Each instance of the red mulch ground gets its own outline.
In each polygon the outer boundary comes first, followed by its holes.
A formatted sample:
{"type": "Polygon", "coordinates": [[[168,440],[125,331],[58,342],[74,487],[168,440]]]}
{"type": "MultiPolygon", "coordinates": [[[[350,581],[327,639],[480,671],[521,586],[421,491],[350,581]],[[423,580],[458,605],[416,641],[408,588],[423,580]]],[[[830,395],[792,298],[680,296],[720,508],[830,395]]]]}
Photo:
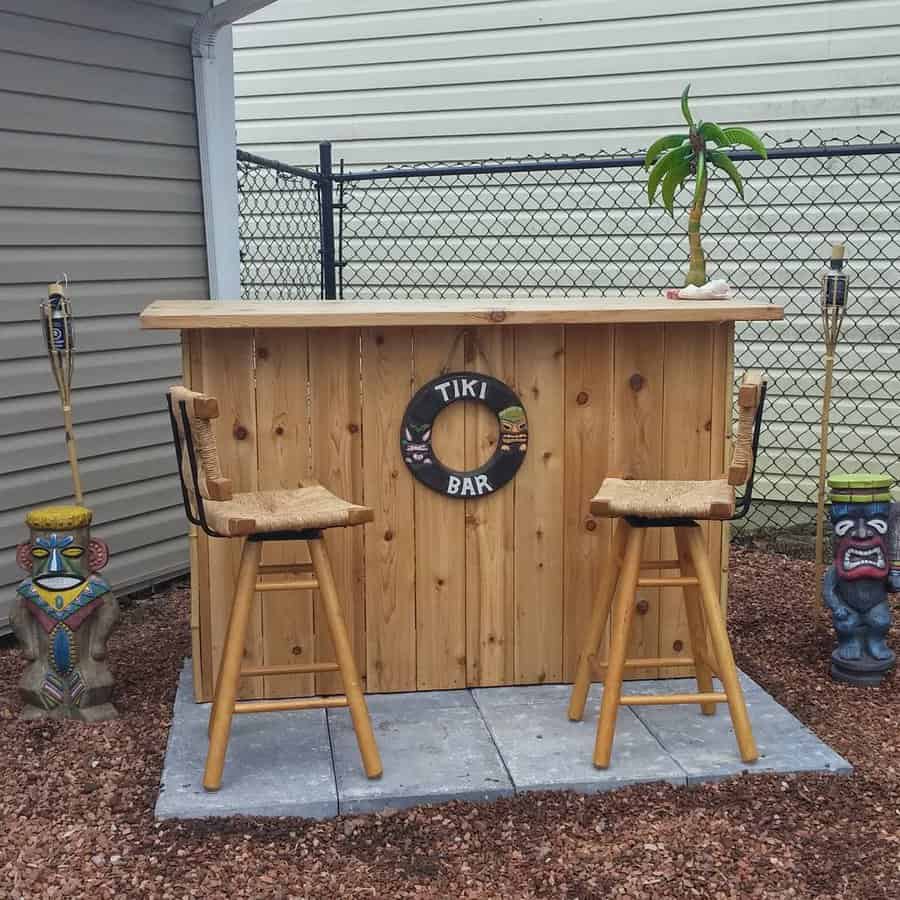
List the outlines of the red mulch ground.
{"type": "Polygon", "coordinates": [[[647,786],[587,797],[564,793],[527,795],[485,805],[461,804],[315,823],[302,820],[222,820],[187,824],[155,823],[152,817],[178,670],[188,649],[187,594],[183,587],[132,605],[110,644],[122,719],[98,725],[20,722],[15,686],[23,662],[14,647],[0,650],[0,897],[183,898],[607,898],[900,898],[900,711],[897,682],[893,678],[877,689],[860,690],[832,684],[826,673],[832,638],[825,619],[812,605],[810,564],[749,550],[734,550],[730,624],[739,665],[857,767],[854,776],[756,776],[694,789],[647,786]]]}

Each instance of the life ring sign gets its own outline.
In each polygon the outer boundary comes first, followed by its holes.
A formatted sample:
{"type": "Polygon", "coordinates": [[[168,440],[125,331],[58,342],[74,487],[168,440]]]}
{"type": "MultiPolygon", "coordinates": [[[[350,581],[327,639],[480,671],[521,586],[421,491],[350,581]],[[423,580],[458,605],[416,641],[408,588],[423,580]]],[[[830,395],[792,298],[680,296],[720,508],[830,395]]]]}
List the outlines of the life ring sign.
{"type": "Polygon", "coordinates": [[[410,401],[402,420],[400,438],[401,452],[405,463],[415,478],[432,489],[451,498],[468,499],[486,496],[496,491],[513,478],[524,460],[528,443],[528,430],[526,414],[520,399],[509,386],[493,377],[474,372],[460,371],[442,375],[425,384],[410,401]],[[490,459],[478,469],[459,471],[448,468],[437,458],[432,446],[433,424],[439,414],[448,406],[461,400],[484,404],[496,415],[498,423],[498,443],[490,459]]]}

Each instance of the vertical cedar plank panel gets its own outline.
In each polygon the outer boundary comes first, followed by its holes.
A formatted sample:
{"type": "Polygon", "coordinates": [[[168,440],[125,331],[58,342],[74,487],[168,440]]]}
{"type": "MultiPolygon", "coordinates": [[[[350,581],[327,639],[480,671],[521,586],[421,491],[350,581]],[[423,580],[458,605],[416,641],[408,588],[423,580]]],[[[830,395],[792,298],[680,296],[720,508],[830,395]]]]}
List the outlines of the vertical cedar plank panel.
{"type": "MultiPolygon", "coordinates": [[[[307,383],[308,376],[307,331],[300,329],[257,330],[256,337],[256,384],[259,473],[259,489],[294,489],[310,475],[309,433],[307,383]]],[[[314,596],[312,590],[264,593],[262,603],[263,652],[265,666],[311,663],[315,660],[314,596]]],[[[294,674],[264,677],[265,697],[276,698],[310,695],[316,690],[313,674],[294,674]]],[[[306,542],[269,542],[263,545],[262,563],[300,563],[310,561],[306,542]]],[[[276,575],[266,579],[277,580],[292,576],[276,575]]]]}
{"type": "MultiPolygon", "coordinates": [[[[592,517],[588,505],[609,470],[614,355],[613,330],[611,326],[584,325],[565,328],[565,521],[564,552],[565,556],[563,678],[572,681],[592,610],[599,576],[608,559],[611,547],[612,519],[592,517]]],[[[606,638],[598,656],[603,660],[606,655],[606,638]]]]}
{"type": "MultiPolygon", "coordinates": [[[[212,699],[214,688],[214,666],[212,658],[211,623],[212,614],[211,609],[209,554],[210,538],[198,526],[193,526],[197,536],[196,546],[197,570],[192,569],[192,585],[196,582],[199,594],[198,599],[200,631],[201,674],[202,685],[195,684],[195,699],[202,703],[212,699]]],[[[191,389],[200,392],[204,392],[202,355],[203,345],[201,330],[191,330],[184,333],[189,335],[189,355],[190,369],[184,371],[184,384],[191,389]]]]}
{"type": "MultiPolygon", "coordinates": [[[[661,324],[618,326],[615,330],[614,401],[612,470],[633,478],[658,479],[662,476],[662,433],[664,382],[664,328],[661,324]]],[[[632,658],[659,656],[659,588],[640,588],[637,593],[639,609],[634,621],[628,655],[632,658]],[[641,613],[642,604],[646,604],[646,612],[641,613]]],[[[658,559],[660,550],[659,531],[654,529],[647,532],[644,550],[644,559],[658,559]]],[[[654,678],[658,676],[658,667],[649,667],[645,669],[628,669],[629,678],[654,678]]]]}
{"type": "Polygon", "coordinates": [[[515,510],[516,633],[515,668],[516,681],[526,683],[558,682],[563,678],[563,516],[565,423],[564,418],[564,332],[562,326],[527,326],[516,329],[516,368],[518,391],[525,406],[529,425],[529,443],[526,458],[516,477],[515,510]]]}
{"type": "MultiPolygon", "coordinates": [[[[704,480],[721,473],[711,471],[711,440],[714,417],[712,403],[715,374],[713,370],[713,325],[702,324],[669,324],[665,326],[665,369],[663,425],[663,474],[666,479],[681,480],[704,480]]],[[[669,587],[661,589],[660,624],[660,653],[664,656],[690,656],[689,634],[681,589],[669,587]]],[[[678,558],[673,531],[667,528],[661,531],[661,557],[665,559],[678,558]]],[[[677,667],[660,667],[660,678],[691,675],[693,670],[677,667]]],[[[703,523],[704,534],[708,536],[708,525],[703,523]]],[[[669,571],[651,574],[675,574],[669,571]]]]}
{"type": "MultiPolygon", "coordinates": [[[[465,506],[463,501],[445,497],[418,482],[414,482],[415,533],[417,688],[423,690],[462,688],[466,683],[466,585],[465,506]]],[[[457,334],[457,328],[414,328],[414,377],[416,389],[438,375],[457,334]]],[[[462,466],[464,445],[464,416],[461,404],[454,404],[436,419],[433,438],[438,432],[437,422],[452,431],[437,443],[445,449],[445,464],[462,466]]],[[[450,369],[463,367],[461,341],[454,356],[449,362],[450,369]]],[[[412,475],[404,468],[401,476],[412,480],[412,475]]]]}
{"type": "MultiPolygon", "coordinates": [[[[197,526],[189,525],[188,532],[191,573],[190,578],[191,620],[191,643],[194,698],[200,703],[212,697],[212,669],[208,651],[209,639],[208,536],[197,526]]],[[[196,330],[183,330],[181,334],[182,352],[182,382],[189,389],[201,391],[200,356],[200,332],[196,330]]]]}
{"type": "MultiPolygon", "coordinates": [[[[723,323],[717,326],[715,345],[713,412],[713,438],[711,456],[715,476],[727,471],[732,450],[734,364],[734,323],[723,323]]],[[[728,591],[728,578],[731,525],[727,522],[720,524],[713,524],[710,529],[710,553],[713,569],[720,572],[720,601],[723,613],[727,613],[728,591]]]]}
{"type": "Polygon", "coordinates": [[[412,361],[412,333],[410,328],[363,329],[362,344],[364,503],[374,509],[375,519],[367,528],[365,545],[366,656],[368,671],[368,691],[416,691],[415,549],[413,483],[400,455],[399,438],[402,417],[411,395],[412,361]]]}
{"type": "MultiPolygon", "coordinates": [[[[202,331],[202,383],[204,392],[218,399],[220,414],[214,422],[218,448],[224,474],[231,479],[234,492],[252,491],[258,488],[257,434],[254,388],[254,361],[253,332],[247,329],[202,331]]],[[[243,542],[239,539],[215,538],[208,542],[209,571],[211,651],[215,677],[217,677],[243,542]]],[[[258,594],[252,609],[245,646],[245,664],[262,664],[262,638],[260,604],[258,594]]],[[[245,699],[263,697],[262,677],[242,678],[238,696],[245,699]]]]}
{"type": "MultiPolygon", "coordinates": [[[[359,504],[363,502],[362,475],[362,422],[360,364],[360,332],[351,328],[309,330],[309,361],[311,410],[310,421],[313,477],[339,497],[359,504]]],[[[324,537],[357,666],[362,680],[366,680],[365,639],[364,555],[364,526],[328,529],[324,537]]],[[[334,660],[334,650],[328,629],[316,615],[316,659],[322,661],[334,660]]],[[[317,673],[316,688],[318,693],[338,693],[344,691],[339,673],[317,673]]]]}
{"type": "MultiPolygon", "coordinates": [[[[495,685],[513,683],[515,675],[515,525],[514,508],[517,477],[498,491],[475,500],[465,500],[466,526],[466,588],[467,684],[472,685],[495,685]]],[[[473,331],[484,357],[477,353],[471,341],[467,350],[466,369],[491,375],[510,385],[515,384],[515,341],[513,328],[480,328],[473,331]]],[[[478,468],[494,454],[498,437],[497,417],[484,405],[467,403],[465,407],[465,470],[478,468]]]]}

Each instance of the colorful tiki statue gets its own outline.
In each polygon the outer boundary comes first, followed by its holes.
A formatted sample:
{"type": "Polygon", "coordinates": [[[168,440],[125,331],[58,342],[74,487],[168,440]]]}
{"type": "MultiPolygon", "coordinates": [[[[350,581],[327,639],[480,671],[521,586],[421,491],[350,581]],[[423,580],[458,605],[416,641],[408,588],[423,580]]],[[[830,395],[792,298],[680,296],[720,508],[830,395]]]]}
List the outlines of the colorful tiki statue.
{"type": "Polygon", "coordinates": [[[829,478],[832,523],[834,535],[834,564],[826,571],[823,589],[823,601],[831,609],[838,645],[832,655],[831,675],[836,680],[859,685],[877,685],[894,664],[895,655],[887,645],[886,638],[892,620],[887,598],[891,574],[891,546],[893,537],[890,533],[891,509],[891,477],[864,473],[848,474],[838,473],[829,478]]]}
{"type": "Polygon", "coordinates": [[[17,547],[17,561],[29,574],[19,586],[12,623],[26,658],[31,661],[19,684],[25,706],[22,717],[30,719],[48,717],[97,721],[118,716],[110,701],[114,681],[106,662],[106,641],[119,615],[118,603],[105,580],[95,573],[106,565],[109,550],[104,542],[90,536],[91,510],[76,505],[34,509],[25,517],[31,533],[29,542],[17,547]]]}

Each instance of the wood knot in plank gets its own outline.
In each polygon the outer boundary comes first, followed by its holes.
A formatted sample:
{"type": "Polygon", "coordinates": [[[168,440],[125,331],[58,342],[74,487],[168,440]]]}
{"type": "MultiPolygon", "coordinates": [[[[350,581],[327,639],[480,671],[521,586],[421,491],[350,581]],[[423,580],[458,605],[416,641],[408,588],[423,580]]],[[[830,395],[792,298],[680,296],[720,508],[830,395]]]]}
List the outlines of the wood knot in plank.
{"type": "Polygon", "coordinates": [[[592,518],[586,518],[584,524],[585,529],[590,532],[596,531],[597,526],[597,522],[592,518]]]}
{"type": "Polygon", "coordinates": [[[576,404],[580,406],[584,406],[588,403],[590,398],[588,392],[582,391],[577,394],[576,399],[576,404]]]}
{"type": "Polygon", "coordinates": [[[507,317],[507,313],[502,310],[492,310],[489,315],[490,321],[496,323],[501,323],[505,321],[507,317]]]}
{"type": "Polygon", "coordinates": [[[637,603],[636,608],[638,614],[642,615],[646,615],[649,610],[649,604],[647,600],[642,599],[637,603]]]}
{"type": "Polygon", "coordinates": [[[679,639],[673,642],[673,650],[678,653],[682,651],[684,647],[683,641],[679,639]]]}
{"type": "Polygon", "coordinates": [[[249,433],[246,427],[238,423],[234,425],[233,432],[233,437],[237,440],[241,441],[246,439],[249,433]]]}
{"type": "Polygon", "coordinates": [[[645,381],[644,377],[639,373],[633,373],[629,379],[629,385],[633,391],[638,392],[644,387],[645,381]]]}
{"type": "Polygon", "coordinates": [[[257,358],[261,360],[265,360],[269,358],[269,352],[268,348],[264,347],[257,347],[257,358]]]}

